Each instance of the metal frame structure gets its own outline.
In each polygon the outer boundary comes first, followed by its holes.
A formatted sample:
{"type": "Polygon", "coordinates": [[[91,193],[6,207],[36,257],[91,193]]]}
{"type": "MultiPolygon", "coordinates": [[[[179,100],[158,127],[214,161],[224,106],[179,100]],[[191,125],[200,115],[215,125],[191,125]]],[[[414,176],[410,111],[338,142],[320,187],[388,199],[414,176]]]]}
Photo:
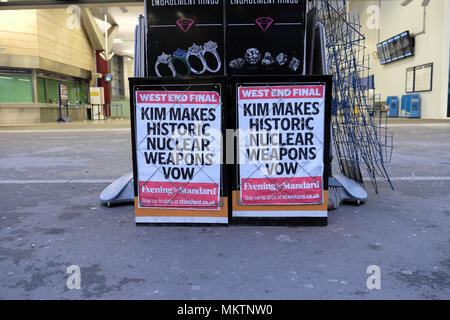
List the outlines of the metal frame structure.
{"type": "Polygon", "coordinates": [[[389,185],[393,189],[385,164],[390,162],[393,148],[393,135],[387,128],[387,112],[380,107],[379,99],[370,83],[370,57],[366,50],[365,43],[365,37],[361,32],[361,27],[359,15],[351,16],[348,11],[346,1],[328,0],[318,0],[314,3],[317,8],[318,18],[325,28],[326,38],[326,47],[329,71],[333,76],[333,93],[332,126],[335,154],[342,173],[363,185],[363,177],[361,173],[361,166],[364,166],[375,191],[378,192],[378,184],[377,177],[381,177],[387,181],[389,185]]]}

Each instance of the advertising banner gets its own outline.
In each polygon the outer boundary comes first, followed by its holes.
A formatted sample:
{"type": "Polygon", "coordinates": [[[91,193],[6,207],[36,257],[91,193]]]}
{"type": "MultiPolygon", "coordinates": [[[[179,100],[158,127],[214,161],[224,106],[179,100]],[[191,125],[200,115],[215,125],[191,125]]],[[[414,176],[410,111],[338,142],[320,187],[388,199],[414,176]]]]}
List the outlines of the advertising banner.
{"type": "Polygon", "coordinates": [[[151,88],[144,90],[139,90],[135,92],[136,120],[136,149],[139,207],[206,210],[219,210],[221,191],[221,99],[220,92],[203,90],[199,91],[160,90],[151,88]]]}
{"type": "Polygon", "coordinates": [[[323,190],[324,156],[325,85],[318,84],[308,85],[282,85],[278,84],[259,86],[250,85],[238,85],[236,94],[238,113],[239,143],[239,169],[240,201],[241,205],[302,205],[321,204],[324,200],[323,190]]]}
{"type": "Polygon", "coordinates": [[[147,43],[148,51],[148,69],[150,77],[168,77],[191,76],[224,75],[224,0],[151,0],[146,3],[147,9],[148,39],[147,43]]]}
{"type": "Polygon", "coordinates": [[[67,85],[60,83],[58,83],[59,93],[59,99],[60,105],[64,105],[64,106],[68,104],[68,89],[67,85]]]}
{"type": "Polygon", "coordinates": [[[281,75],[304,74],[305,44],[305,23],[306,1],[302,0],[226,0],[227,20],[227,69],[229,75],[281,75]]]}
{"type": "Polygon", "coordinates": [[[102,87],[90,87],[90,100],[91,104],[103,105],[105,103],[104,94],[104,88],[102,87]]]}

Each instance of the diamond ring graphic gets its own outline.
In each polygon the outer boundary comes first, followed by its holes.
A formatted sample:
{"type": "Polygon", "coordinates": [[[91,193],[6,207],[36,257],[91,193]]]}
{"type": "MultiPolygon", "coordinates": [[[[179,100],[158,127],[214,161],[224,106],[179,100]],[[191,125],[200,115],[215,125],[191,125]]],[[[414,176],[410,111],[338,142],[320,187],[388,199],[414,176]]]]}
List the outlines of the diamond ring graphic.
{"type": "Polygon", "coordinates": [[[263,59],[261,60],[261,64],[265,66],[269,66],[273,64],[274,64],[275,61],[270,52],[266,52],[264,55],[263,59]]]}
{"type": "Polygon", "coordinates": [[[245,60],[242,58],[238,58],[231,61],[230,61],[229,65],[231,69],[238,69],[242,68],[245,64],[245,60]]]}
{"type": "Polygon", "coordinates": [[[202,54],[203,50],[203,46],[196,45],[195,43],[190,47],[189,47],[187,52],[186,59],[190,66],[189,58],[192,56],[197,58],[201,61],[202,65],[202,70],[199,71],[195,69],[191,66],[191,71],[195,74],[202,74],[206,71],[207,67],[207,64],[205,59],[203,55],[202,54]]]}
{"type": "Polygon", "coordinates": [[[299,68],[300,64],[300,60],[295,57],[292,57],[292,58],[289,64],[289,68],[294,71],[298,71],[296,70],[299,68]]]}
{"type": "Polygon", "coordinates": [[[283,66],[287,63],[288,59],[288,55],[284,53],[281,53],[277,55],[275,59],[279,66],[283,66]]]}
{"type": "Polygon", "coordinates": [[[179,48],[177,49],[176,49],[172,55],[172,65],[177,60],[181,62],[186,66],[187,70],[184,74],[180,74],[179,72],[176,72],[176,76],[189,76],[191,73],[191,67],[188,61],[187,60],[187,53],[186,51],[179,48]]]}
{"type": "MultiPolygon", "coordinates": [[[[212,73],[214,73],[218,72],[221,68],[221,60],[217,51],[218,46],[216,42],[211,41],[207,41],[203,46],[203,48],[202,55],[204,59],[207,52],[213,54],[217,61],[217,65],[216,69],[213,69],[208,66],[207,63],[206,64],[206,70],[207,70],[212,73]]],[[[205,61],[206,62],[206,58],[205,61]]]]}
{"type": "Polygon", "coordinates": [[[259,50],[255,48],[250,48],[246,50],[244,57],[245,59],[248,63],[253,65],[258,63],[261,59],[261,54],[259,50]]]}
{"type": "Polygon", "coordinates": [[[158,77],[162,77],[162,76],[159,71],[159,65],[162,64],[167,65],[171,71],[172,72],[172,76],[175,77],[176,75],[176,71],[173,65],[170,55],[163,52],[160,56],[157,57],[157,61],[155,64],[154,68],[156,73],[158,77]]]}

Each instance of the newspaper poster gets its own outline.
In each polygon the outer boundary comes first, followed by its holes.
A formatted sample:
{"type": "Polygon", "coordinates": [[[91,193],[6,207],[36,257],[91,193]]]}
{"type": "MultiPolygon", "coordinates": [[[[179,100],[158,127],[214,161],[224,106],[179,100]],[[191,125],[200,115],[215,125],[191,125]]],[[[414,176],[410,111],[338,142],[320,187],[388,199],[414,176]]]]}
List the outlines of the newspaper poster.
{"type": "Polygon", "coordinates": [[[248,86],[238,86],[237,94],[238,114],[238,128],[240,201],[242,205],[288,205],[319,204],[323,203],[324,143],[325,85],[284,85],[248,86]]]}
{"type": "Polygon", "coordinates": [[[219,210],[221,183],[221,98],[219,93],[215,91],[176,91],[142,90],[135,93],[136,119],[136,148],[139,207],[165,208],[174,209],[219,210]]]}

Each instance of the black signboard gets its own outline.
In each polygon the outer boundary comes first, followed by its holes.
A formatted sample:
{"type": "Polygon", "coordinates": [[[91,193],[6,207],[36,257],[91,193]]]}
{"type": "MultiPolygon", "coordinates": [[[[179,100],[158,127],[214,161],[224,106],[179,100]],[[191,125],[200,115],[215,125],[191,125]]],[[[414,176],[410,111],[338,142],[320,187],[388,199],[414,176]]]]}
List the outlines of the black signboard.
{"type": "Polygon", "coordinates": [[[227,18],[227,63],[228,75],[275,75],[304,74],[305,47],[305,21],[306,1],[302,0],[226,0],[227,18]]]}
{"type": "Polygon", "coordinates": [[[378,54],[380,59],[380,64],[386,64],[392,62],[409,57],[414,55],[414,38],[410,34],[408,30],[402,33],[378,44],[377,45],[378,54]]]}
{"type": "Polygon", "coordinates": [[[147,0],[148,40],[148,73],[150,77],[173,77],[219,75],[224,75],[224,0],[147,0]]]}

